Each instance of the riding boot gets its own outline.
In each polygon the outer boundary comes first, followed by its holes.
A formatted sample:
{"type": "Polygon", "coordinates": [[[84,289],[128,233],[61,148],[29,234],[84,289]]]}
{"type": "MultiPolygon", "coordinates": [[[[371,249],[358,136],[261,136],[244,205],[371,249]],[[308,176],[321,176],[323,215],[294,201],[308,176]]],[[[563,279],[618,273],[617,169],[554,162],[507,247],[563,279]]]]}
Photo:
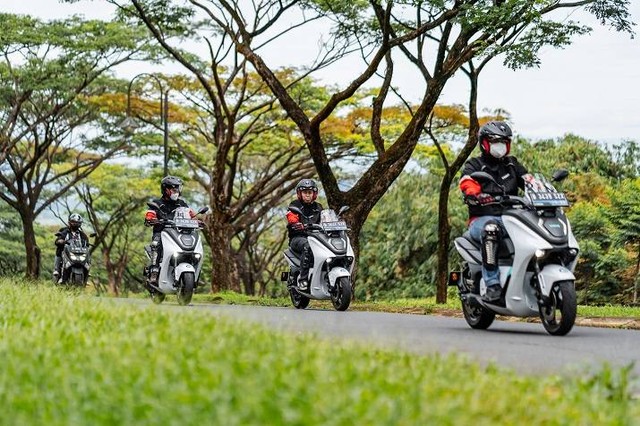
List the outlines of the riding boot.
{"type": "Polygon", "coordinates": [[[148,269],[149,274],[148,277],[148,282],[156,287],[158,280],[159,270],[158,263],[159,247],[159,243],[154,240],[151,244],[150,249],[151,247],[151,254],[150,265],[148,269]]]}
{"type": "Polygon", "coordinates": [[[53,277],[55,282],[56,282],[60,279],[62,262],[62,258],[59,256],[55,256],[54,263],[53,277]]]}
{"type": "Polygon", "coordinates": [[[307,290],[309,284],[308,280],[309,272],[310,265],[312,260],[311,248],[307,245],[303,250],[301,258],[300,269],[300,273],[298,279],[298,285],[301,290],[307,290]]]}

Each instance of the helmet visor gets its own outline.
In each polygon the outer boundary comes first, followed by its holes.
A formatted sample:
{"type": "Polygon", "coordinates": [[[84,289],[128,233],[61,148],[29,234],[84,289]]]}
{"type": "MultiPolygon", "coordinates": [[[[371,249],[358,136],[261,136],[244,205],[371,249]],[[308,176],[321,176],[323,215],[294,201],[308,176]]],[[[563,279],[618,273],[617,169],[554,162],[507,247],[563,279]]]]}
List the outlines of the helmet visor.
{"type": "Polygon", "coordinates": [[[506,137],[498,135],[490,135],[485,139],[487,139],[489,143],[493,144],[494,143],[507,143],[507,144],[511,143],[511,138],[506,137]]]}

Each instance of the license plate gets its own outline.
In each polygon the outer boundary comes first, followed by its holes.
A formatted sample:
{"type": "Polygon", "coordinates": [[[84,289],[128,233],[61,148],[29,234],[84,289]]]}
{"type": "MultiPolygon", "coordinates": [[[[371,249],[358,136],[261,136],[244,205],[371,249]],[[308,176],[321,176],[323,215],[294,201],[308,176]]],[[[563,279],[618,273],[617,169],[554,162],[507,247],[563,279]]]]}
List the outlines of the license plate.
{"type": "Polygon", "coordinates": [[[175,219],[175,224],[177,227],[186,228],[198,228],[199,224],[197,220],[189,219],[175,219]]]}
{"type": "Polygon", "coordinates": [[[533,205],[537,207],[545,207],[549,206],[554,207],[566,207],[570,205],[564,193],[558,192],[536,192],[530,191],[528,195],[533,205]]]}
{"type": "Polygon", "coordinates": [[[322,226],[325,231],[339,231],[346,230],[348,229],[345,221],[335,221],[333,222],[324,222],[323,221],[322,226]]]}

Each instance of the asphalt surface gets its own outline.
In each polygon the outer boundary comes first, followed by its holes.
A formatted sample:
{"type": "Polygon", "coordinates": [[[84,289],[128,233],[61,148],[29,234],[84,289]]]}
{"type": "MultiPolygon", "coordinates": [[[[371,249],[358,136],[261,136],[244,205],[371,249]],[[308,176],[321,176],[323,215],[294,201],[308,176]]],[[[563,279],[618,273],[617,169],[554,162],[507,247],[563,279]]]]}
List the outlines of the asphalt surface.
{"type": "MultiPolygon", "coordinates": [[[[336,339],[360,342],[380,348],[385,348],[419,354],[440,354],[457,353],[485,365],[492,363],[526,375],[592,372],[602,367],[603,362],[618,367],[635,363],[633,375],[640,385],[640,331],[605,328],[575,326],[568,335],[560,337],[548,335],[540,323],[509,322],[496,320],[488,330],[472,330],[463,319],[437,316],[354,311],[341,312],[313,309],[313,303],[305,310],[286,308],[251,306],[194,304],[186,308],[204,310],[218,316],[246,322],[253,322],[275,330],[297,333],[312,333],[323,339],[332,340],[336,339]]],[[[178,306],[171,306],[172,301],[168,299],[164,306],[169,309],[186,309],[178,306]]]]}

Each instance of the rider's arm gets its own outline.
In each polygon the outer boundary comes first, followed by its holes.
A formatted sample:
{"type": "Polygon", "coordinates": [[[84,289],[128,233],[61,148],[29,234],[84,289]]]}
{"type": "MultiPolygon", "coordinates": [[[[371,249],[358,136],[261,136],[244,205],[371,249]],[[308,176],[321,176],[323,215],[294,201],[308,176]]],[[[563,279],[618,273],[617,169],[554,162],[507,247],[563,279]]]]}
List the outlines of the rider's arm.
{"type": "Polygon", "coordinates": [[[62,228],[55,234],[56,238],[54,242],[55,246],[64,246],[66,238],[68,231],[66,228],[62,228]]]}
{"type": "Polygon", "coordinates": [[[289,228],[289,230],[296,231],[301,231],[305,228],[303,224],[300,220],[299,215],[291,211],[288,211],[286,215],[287,221],[287,228],[289,228]]]}

